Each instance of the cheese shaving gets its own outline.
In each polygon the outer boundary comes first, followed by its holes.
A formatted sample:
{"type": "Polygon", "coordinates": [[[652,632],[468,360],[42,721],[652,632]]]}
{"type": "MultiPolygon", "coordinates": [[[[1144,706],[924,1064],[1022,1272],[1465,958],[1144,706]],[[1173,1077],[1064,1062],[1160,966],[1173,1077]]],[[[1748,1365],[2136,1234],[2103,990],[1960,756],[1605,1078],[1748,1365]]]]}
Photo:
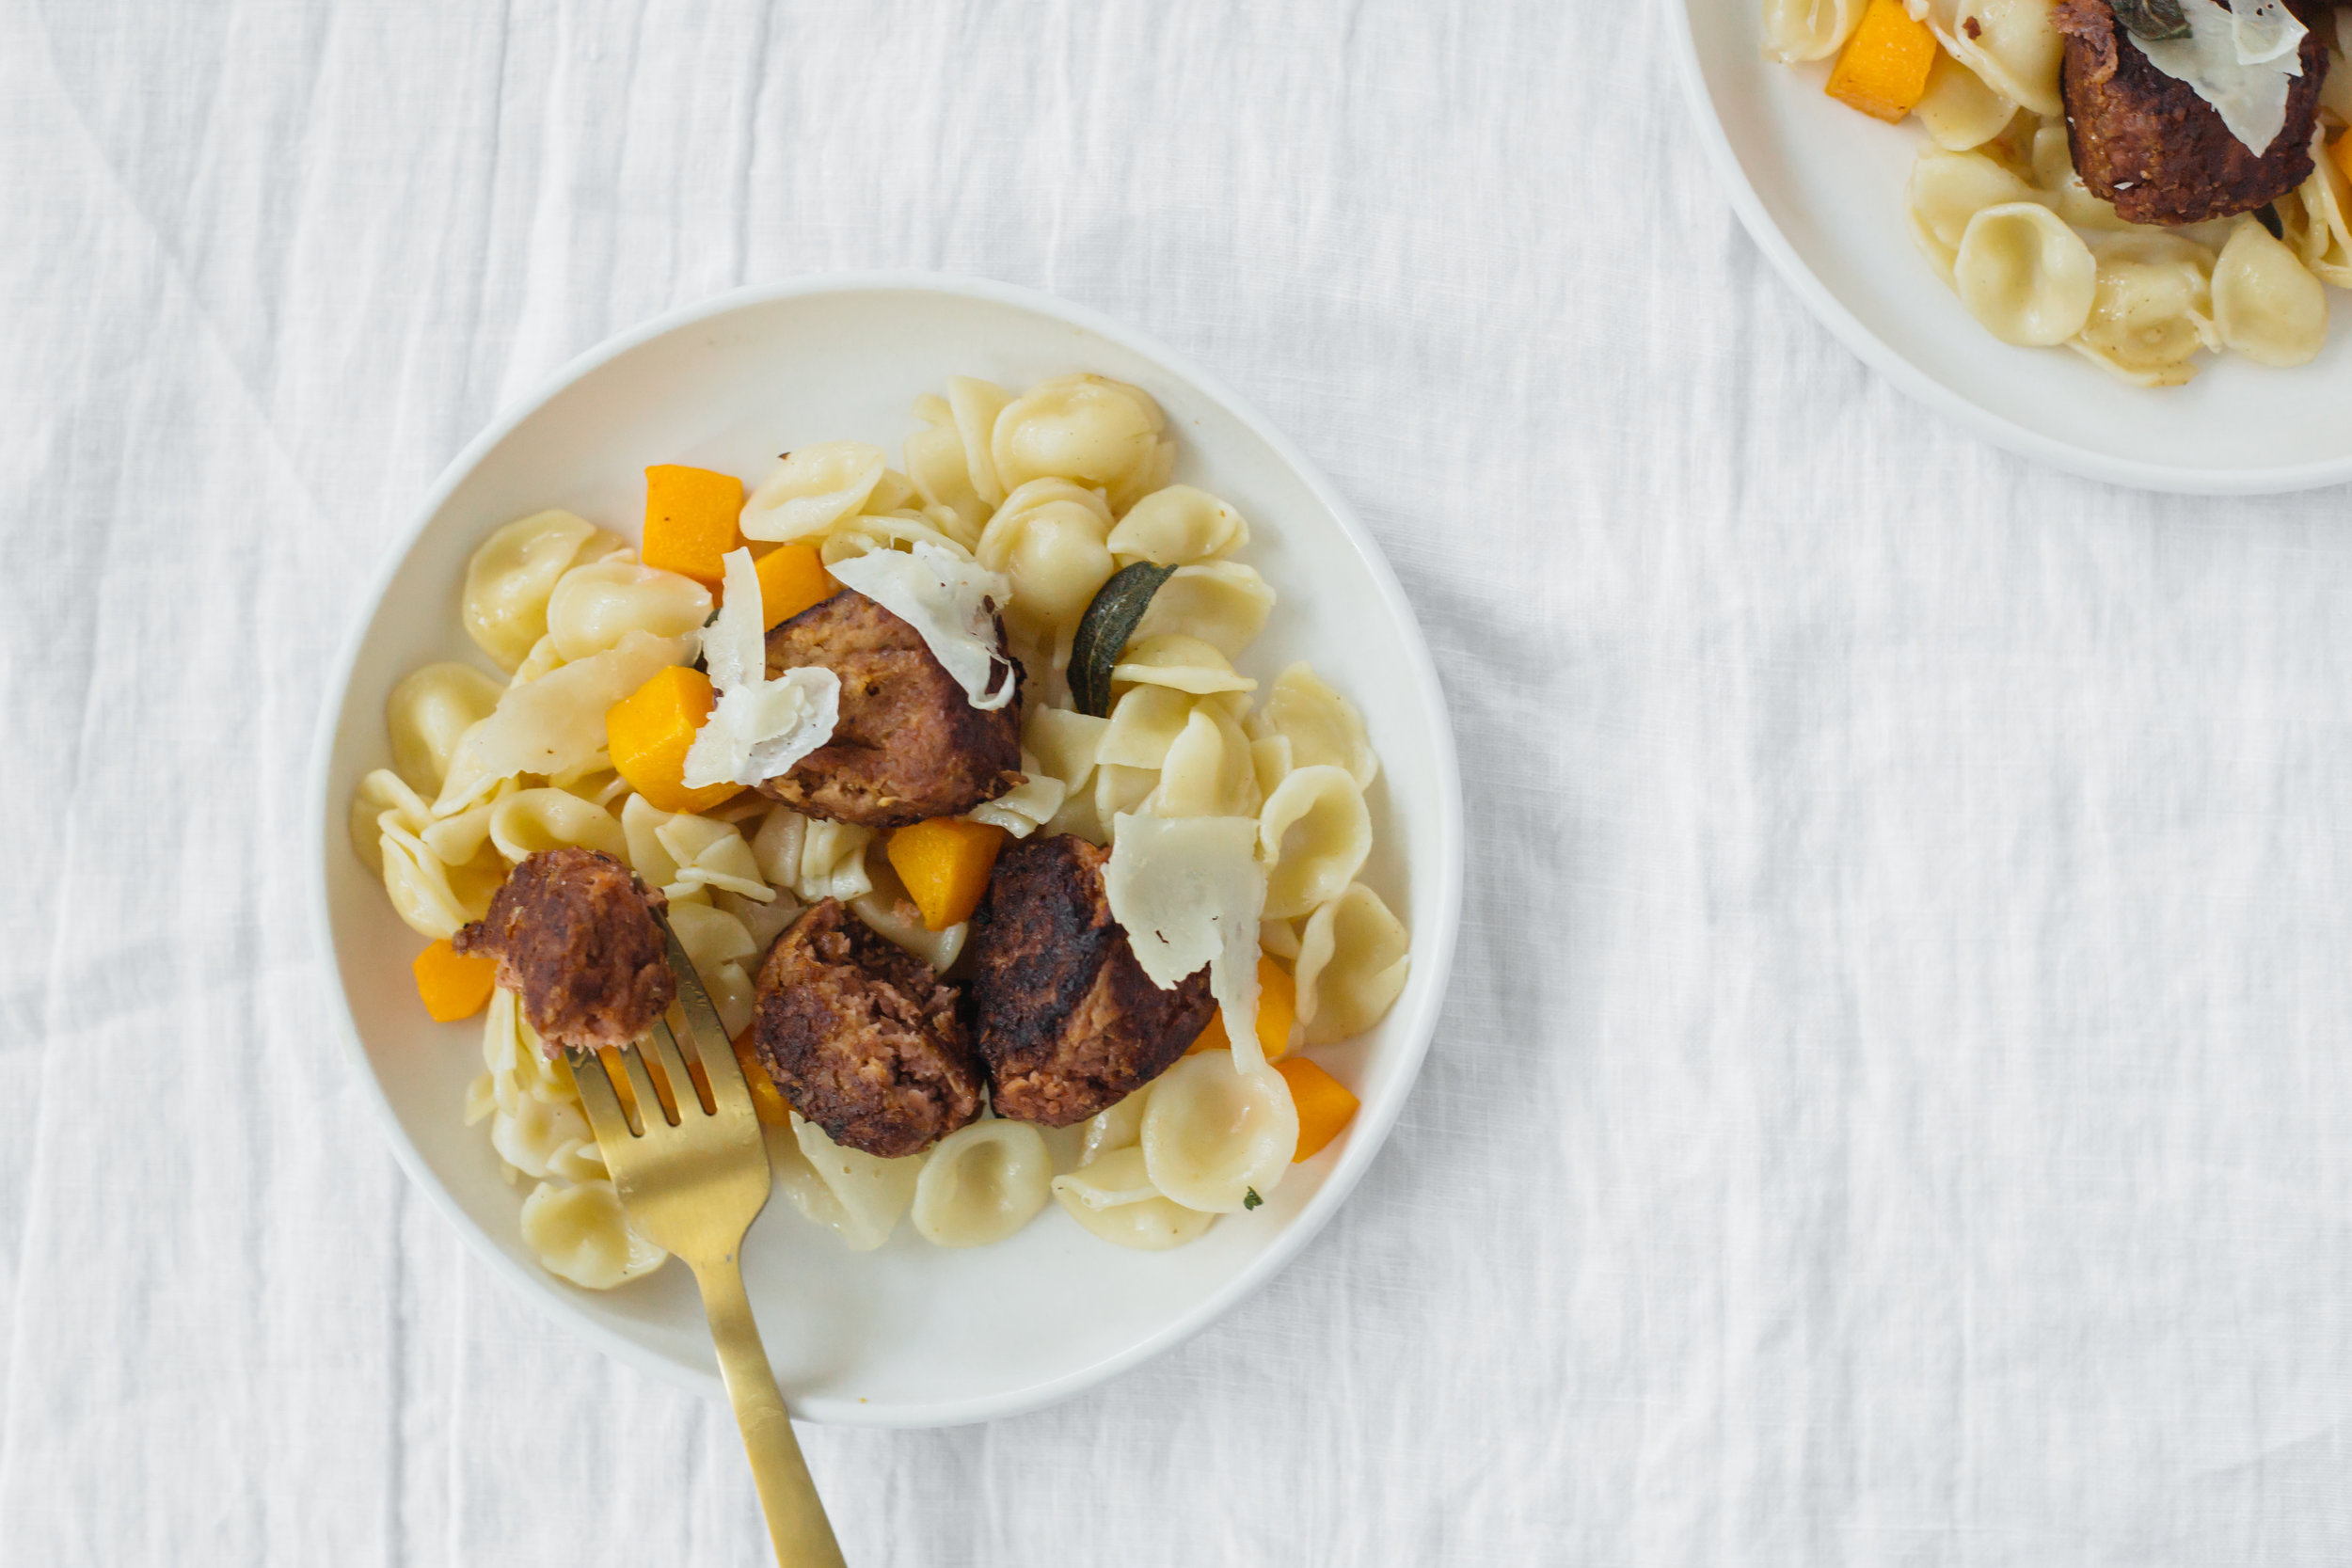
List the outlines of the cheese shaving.
{"type": "Polygon", "coordinates": [[[2290,81],[2302,75],[2298,51],[2306,30],[2277,0],[2233,0],[2228,7],[2212,0],[2181,0],[2181,9],[2190,28],[2189,37],[2156,40],[2131,39],[2157,71],[2185,84],[2217,112],[2233,136],[2258,156],[2267,150],[2284,128],[2290,81]]]}
{"type": "Polygon", "coordinates": [[[1258,938],[1266,892],[1266,873],[1255,855],[1257,826],[1252,818],[1219,816],[1170,818],[1123,814],[1116,816],[1113,849],[1104,872],[1104,891],[1112,915],[1125,930],[1138,964],[1157,988],[1168,990],[1207,964],[1212,993],[1217,1000],[1237,1070],[1248,1072],[1265,1066],[1256,1033],[1258,938]]]}
{"type": "Polygon", "coordinates": [[[918,540],[910,551],[876,550],[831,565],[834,579],[872,600],[912,626],[945,670],[964,689],[971,707],[982,711],[999,710],[1012,700],[1015,689],[1010,661],[1002,654],[993,607],[1009,601],[1011,592],[1009,579],[944,546],[918,540]]]}
{"type": "Polygon", "coordinates": [[[833,671],[819,667],[793,668],[775,679],[767,678],[763,602],[757,573],[747,548],[738,548],[724,556],[724,599],[720,612],[705,635],[706,666],[720,698],[688,751],[681,780],[691,789],[729,782],[750,787],[785,773],[831,738],[839,717],[839,679],[833,671]]]}
{"type": "Polygon", "coordinates": [[[603,755],[607,743],[606,713],[665,666],[690,661],[694,656],[695,633],[667,639],[633,629],[610,650],[556,668],[534,679],[516,682],[502,693],[493,712],[467,731],[453,755],[441,795],[433,808],[437,816],[452,816],[473,804],[503,779],[524,772],[554,777],[574,772],[603,755]]]}

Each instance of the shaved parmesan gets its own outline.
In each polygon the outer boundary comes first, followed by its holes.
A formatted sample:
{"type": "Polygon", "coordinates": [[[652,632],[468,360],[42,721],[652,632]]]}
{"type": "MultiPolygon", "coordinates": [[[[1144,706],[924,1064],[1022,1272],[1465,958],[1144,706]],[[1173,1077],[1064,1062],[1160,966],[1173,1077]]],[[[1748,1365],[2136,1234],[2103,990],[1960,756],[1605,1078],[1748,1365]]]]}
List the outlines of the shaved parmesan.
{"type": "Polygon", "coordinates": [[[935,658],[964,689],[971,706],[983,712],[1000,709],[1013,699],[1015,684],[996,629],[993,606],[1007,602],[1011,591],[1009,579],[942,546],[917,541],[910,551],[878,550],[835,563],[829,568],[836,580],[869,598],[914,628],[935,658]]]}
{"type": "Polygon", "coordinates": [[[503,779],[524,772],[552,777],[578,771],[603,754],[607,745],[606,712],[666,666],[689,662],[694,656],[696,633],[668,639],[633,629],[611,649],[507,688],[492,713],[466,731],[453,754],[442,793],[433,808],[437,816],[452,816],[475,802],[503,779]]]}
{"type": "Polygon", "coordinates": [[[1114,845],[1104,874],[1104,891],[1111,913],[1126,932],[1137,962],[1157,988],[1169,990],[1208,964],[1212,992],[1218,1002],[1237,1069],[1245,1072],[1264,1067],[1256,1034],[1258,938],[1266,892],[1266,873],[1255,856],[1257,827],[1251,818],[1221,816],[1169,818],[1122,814],[1116,816],[1114,845]]]}
{"type": "Polygon", "coordinates": [[[833,671],[820,667],[793,668],[775,679],[767,678],[762,592],[748,548],[738,548],[724,556],[724,599],[720,612],[705,635],[706,666],[720,698],[687,752],[681,778],[689,789],[724,783],[754,785],[785,773],[830,739],[839,720],[839,679],[833,671]]]}
{"type": "Polygon", "coordinates": [[[2159,72],[2186,85],[2217,112],[2233,136],[2258,156],[2266,151],[2283,130],[2290,81],[2302,75],[2298,51],[2306,30],[2278,0],[2234,0],[2228,7],[2212,0],[2181,0],[2182,14],[2191,29],[2187,38],[2131,40],[2159,72]]]}

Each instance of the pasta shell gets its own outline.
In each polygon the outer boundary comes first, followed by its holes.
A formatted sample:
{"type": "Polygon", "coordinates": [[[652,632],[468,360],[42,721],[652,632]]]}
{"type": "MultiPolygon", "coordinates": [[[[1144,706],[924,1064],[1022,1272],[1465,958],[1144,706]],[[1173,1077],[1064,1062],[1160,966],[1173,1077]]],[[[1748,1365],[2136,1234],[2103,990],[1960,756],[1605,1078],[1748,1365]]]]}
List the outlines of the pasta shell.
{"type": "Polygon", "coordinates": [[[1039,1131],[1026,1123],[990,1118],[977,1121],[946,1135],[934,1147],[916,1181],[911,1212],[917,1232],[937,1246],[951,1247],[983,1245],[1003,1240],[1026,1225],[1047,1201],[1052,1175],[1050,1156],[1039,1131]]]}

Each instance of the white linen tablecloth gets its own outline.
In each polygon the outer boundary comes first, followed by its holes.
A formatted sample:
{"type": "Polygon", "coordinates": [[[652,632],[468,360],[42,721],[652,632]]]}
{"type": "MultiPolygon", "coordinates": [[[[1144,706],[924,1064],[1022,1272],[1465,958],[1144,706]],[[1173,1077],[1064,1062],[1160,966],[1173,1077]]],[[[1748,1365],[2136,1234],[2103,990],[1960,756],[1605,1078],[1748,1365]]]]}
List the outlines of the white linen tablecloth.
{"type": "Polygon", "coordinates": [[[324,673],[370,576],[437,471],[504,403],[607,334],[736,284],[831,269],[919,266],[983,274],[1053,291],[1131,321],[1235,384],[1327,469],[1377,532],[1425,624],[1455,709],[1473,835],[1467,923],[1442,1029],[1393,1139],[1336,1224],[1259,1298],[1174,1354],[1048,1413],[936,1433],[802,1432],[854,1563],[2307,1564],[2352,1560],[2352,528],[2342,493],[2217,503],[2082,483],[1994,451],[1896,395],[1804,315],[1734,223],[1671,85],[1660,6],[1565,3],[1005,4],[8,2],[0,10],[0,830],[13,883],[0,958],[0,1561],[29,1564],[758,1563],[766,1548],[729,1415],[580,1349],[487,1276],[397,1170],[330,1036],[297,845],[324,673]]]}

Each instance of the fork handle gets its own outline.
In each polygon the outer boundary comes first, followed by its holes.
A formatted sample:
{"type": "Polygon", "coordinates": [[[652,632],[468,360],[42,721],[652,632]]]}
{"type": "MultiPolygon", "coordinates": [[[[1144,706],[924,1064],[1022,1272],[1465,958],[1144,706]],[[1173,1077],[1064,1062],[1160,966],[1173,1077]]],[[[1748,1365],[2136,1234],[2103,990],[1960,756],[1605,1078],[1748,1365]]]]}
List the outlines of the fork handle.
{"type": "Polygon", "coordinates": [[[846,1568],[845,1561],[804,1461],[762,1344],[734,1254],[693,1266],[711,1329],[719,1363],[741,1432],[777,1560],[785,1568],[846,1568]]]}

